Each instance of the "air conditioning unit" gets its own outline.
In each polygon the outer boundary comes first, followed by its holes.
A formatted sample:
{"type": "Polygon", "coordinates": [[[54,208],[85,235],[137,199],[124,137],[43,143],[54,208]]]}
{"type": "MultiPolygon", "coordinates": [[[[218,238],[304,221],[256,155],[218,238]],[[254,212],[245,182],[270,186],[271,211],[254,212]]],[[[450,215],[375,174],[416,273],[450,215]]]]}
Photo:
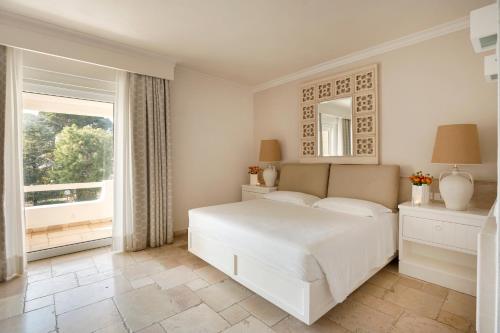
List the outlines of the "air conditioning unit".
{"type": "Polygon", "coordinates": [[[495,3],[470,12],[470,36],[475,52],[478,53],[489,50],[495,49],[497,41],[497,26],[498,24],[497,19],[498,15],[497,10],[497,4],[495,3]]]}
{"type": "Polygon", "coordinates": [[[484,74],[486,77],[487,81],[494,81],[498,80],[498,66],[497,59],[496,55],[492,55],[484,57],[484,74]]]}

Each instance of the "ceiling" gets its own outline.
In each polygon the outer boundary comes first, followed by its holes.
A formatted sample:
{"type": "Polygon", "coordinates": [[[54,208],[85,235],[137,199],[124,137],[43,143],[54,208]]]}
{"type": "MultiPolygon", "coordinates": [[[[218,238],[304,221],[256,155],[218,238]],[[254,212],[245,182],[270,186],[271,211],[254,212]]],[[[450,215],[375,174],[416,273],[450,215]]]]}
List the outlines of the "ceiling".
{"type": "Polygon", "coordinates": [[[248,85],[254,85],[390,40],[468,15],[471,10],[490,4],[492,0],[262,0],[76,0],[69,1],[51,0],[1,0],[0,5],[1,10],[37,19],[70,29],[170,56],[183,66],[248,85]]]}

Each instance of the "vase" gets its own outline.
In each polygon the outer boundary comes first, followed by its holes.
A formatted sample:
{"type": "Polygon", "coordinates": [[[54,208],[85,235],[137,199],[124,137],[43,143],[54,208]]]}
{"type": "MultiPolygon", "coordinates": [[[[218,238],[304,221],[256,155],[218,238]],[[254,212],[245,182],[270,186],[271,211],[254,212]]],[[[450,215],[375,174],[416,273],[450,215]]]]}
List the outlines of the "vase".
{"type": "Polygon", "coordinates": [[[423,185],[412,185],[412,204],[417,206],[420,205],[425,205],[429,203],[430,199],[430,192],[429,185],[425,184],[423,185]]]}
{"type": "Polygon", "coordinates": [[[258,174],[250,174],[250,185],[259,185],[258,178],[258,174]]]}

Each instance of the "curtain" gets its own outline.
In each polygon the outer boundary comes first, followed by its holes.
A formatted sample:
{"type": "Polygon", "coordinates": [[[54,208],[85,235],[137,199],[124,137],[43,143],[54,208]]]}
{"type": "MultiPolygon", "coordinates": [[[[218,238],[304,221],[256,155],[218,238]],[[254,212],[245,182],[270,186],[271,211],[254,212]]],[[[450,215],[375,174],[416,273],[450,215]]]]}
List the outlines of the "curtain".
{"type": "Polygon", "coordinates": [[[116,79],[116,92],[114,116],[114,202],[112,236],[113,251],[132,251],[133,222],[133,197],[132,168],[131,151],[132,147],[130,121],[128,72],[118,71],[116,79]]]}
{"type": "MultiPolygon", "coordinates": [[[[123,205],[114,219],[121,218],[120,225],[121,230],[117,229],[117,237],[123,241],[122,249],[135,251],[150,247],[160,246],[173,241],[172,201],[171,186],[170,110],[169,99],[169,82],[163,79],[137,74],[121,74],[118,90],[119,106],[116,122],[117,144],[123,143],[129,147],[118,147],[119,151],[115,152],[116,163],[115,190],[122,198],[116,197],[114,206],[123,205]]],[[[118,239],[115,248],[120,248],[118,239]]]]}
{"type": "Polygon", "coordinates": [[[22,51],[15,49],[0,46],[0,197],[2,204],[0,208],[0,280],[6,280],[23,273],[25,264],[24,245],[24,209],[22,161],[22,59],[22,51]]]}
{"type": "Polygon", "coordinates": [[[351,119],[344,119],[346,118],[342,119],[342,129],[343,155],[350,155],[352,154],[351,145],[351,119]]]}

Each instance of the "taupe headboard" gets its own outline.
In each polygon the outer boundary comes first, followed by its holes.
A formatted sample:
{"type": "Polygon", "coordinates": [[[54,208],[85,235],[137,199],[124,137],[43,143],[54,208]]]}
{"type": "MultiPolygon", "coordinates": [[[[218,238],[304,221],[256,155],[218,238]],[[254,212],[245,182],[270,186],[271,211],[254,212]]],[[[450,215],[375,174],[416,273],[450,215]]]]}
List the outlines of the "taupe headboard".
{"type": "Polygon", "coordinates": [[[280,178],[278,190],[282,191],[293,191],[305,193],[317,196],[321,198],[325,198],[327,194],[327,190],[330,164],[314,163],[310,164],[304,163],[291,163],[281,165],[280,178]]]}
{"type": "Polygon", "coordinates": [[[328,196],[355,198],[379,203],[391,209],[397,209],[400,178],[400,167],[396,165],[331,165],[328,188],[328,196]]]}

